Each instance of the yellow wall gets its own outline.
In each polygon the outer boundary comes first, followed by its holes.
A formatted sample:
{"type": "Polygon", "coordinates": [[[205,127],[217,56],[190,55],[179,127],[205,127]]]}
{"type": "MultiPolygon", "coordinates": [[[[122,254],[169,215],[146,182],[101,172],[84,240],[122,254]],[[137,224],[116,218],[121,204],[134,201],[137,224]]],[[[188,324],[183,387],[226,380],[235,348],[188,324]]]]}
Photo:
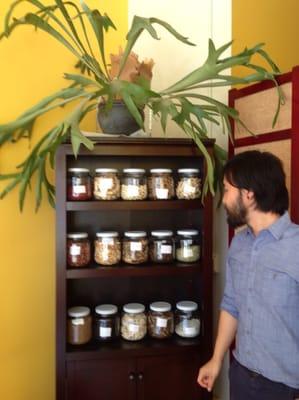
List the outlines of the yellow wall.
{"type": "MultiPolygon", "coordinates": [[[[232,0],[232,38],[234,39],[233,48],[233,53],[239,52],[246,46],[252,46],[260,42],[266,42],[266,49],[279,67],[282,72],[286,72],[292,69],[292,67],[299,64],[299,56],[297,40],[299,33],[298,16],[299,18],[299,2],[294,0],[252,0],[248,1],[240,0],[232,0]]],[[[233,71],[236,73],[237,69],[233,71]]]]}
{"type": "MultiPolygon", "coordinates": [[[[28,193],[25,210],[21,216],[18,210],[17,189],[6,198],[0,202],[0,243],[1,249],[0,272],[0,400],[54,400],[55,396],[55,316],[54,311],[55,301],[55,215],[53,210],[45,203],[36,215],[33,210],[34,195],[28,193]]],[[[62,74],[72,70],[75,60],[63,47],[41,33],[36,34],[32,29],[21,27],[10,39],[0,42],[0,81],[1,93],[0,124],[11,120],[40,99],[64,86],[62,74]]],[[[109,51],[117,49],[123,42],[127,28],[127,0],[112,1],[108,0],[90,0],[86,2],[93,8],[100,4],[101,11],[106,11],[118,28],[118,32],[111,34],[108,44],[109,51]]],[[[26,156],[28,149],[28,141],[14,145],[9,145],[0,150],[0,173],[8,171],[26,156]]],[[[60,117],[61,112],[53,112],[50,116],[44,119],[38,124],[35,134],[35,140],[60,117]]],[[[2,31],[4,15],[12,0],[0,0],[0,31],[2,31]]],[[[93,117],[85,123],[85,129],[94,129],[95,125],[93,117]]],[[[47,0],[47,5],[54,2],[47,0]]]]}

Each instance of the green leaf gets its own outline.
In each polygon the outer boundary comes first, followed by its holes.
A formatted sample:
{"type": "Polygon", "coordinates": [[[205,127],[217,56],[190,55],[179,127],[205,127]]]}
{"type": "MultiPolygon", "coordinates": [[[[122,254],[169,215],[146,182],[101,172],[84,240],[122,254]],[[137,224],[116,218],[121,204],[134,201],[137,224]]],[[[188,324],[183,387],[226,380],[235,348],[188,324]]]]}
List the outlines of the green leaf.
{"type": "Polygon", "coordinates": [[[143,119],[140,112],[132,99],[132,98],[127,92],[123,92],[122,95],[123,100],[127,107],[130,112],[142,130],[143,128],[144,130],[144,124],[143,119]]]}
{"type": "Polygon", "coordinates": [[[116,29],[116,28],[112,21],[107,14],[102,15],[98,10],[91,10],[83,0],[80,0],[80,3],[89,20],[96,37],[102,60],[106,73],[107,77],[109,76],[107,66],[105,55],[105,40],[104,31],[107,32],[110,27],[116,29]]]}
{"type": "Polygon", "coordinates": [[[74,127],[72,127],[71,132],[71,141],[74,155],[75,155],[77,158],[80,147],[81,143],[82,144],[87,148],[90,150],[93,150],[94,146],[93,142],[83,135],[78,128],[74,127]]]}
{"type": "Polygon", "coordinates": [[[123,69],[126,63],[128,57],[135,43],[143,31],[146,30],[154,39],[159,40],[156,30],[153,28],[153,24],[155,23],[162,26],[167,30],[180,41],[190,45],[195,45],[187,40],[187,38],[181,35],[166,22],[156,18],[146,18],[138,16],[134,16],[131,27],[127,35],[127,42],[122,59],[120,64],[119,75],[120,76],[123,69]]]}

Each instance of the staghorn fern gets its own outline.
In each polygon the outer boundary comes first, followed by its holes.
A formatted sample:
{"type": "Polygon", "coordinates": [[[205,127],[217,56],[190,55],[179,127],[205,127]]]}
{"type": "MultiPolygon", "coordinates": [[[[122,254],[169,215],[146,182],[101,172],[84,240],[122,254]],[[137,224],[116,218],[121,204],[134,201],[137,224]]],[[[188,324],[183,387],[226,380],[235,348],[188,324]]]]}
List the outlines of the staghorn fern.
{"type": "Polygon", "coordinates": [[[217,49],[210,38],[208,57],[202,65],[169,87],[159,92],[151,90],[148,83],[140,78],[136,83],[120,80],[119,77],[136,42],[143,31],[147,31],[154,39],[159,40],[155,25],[160,25],[178,40],[188,45],[194,45],[181,35],[166,22],[156,18],[144,18],[135,16],[127,36],[127,40],[120,66],[118,77],[111,79],[109,75],[108,66],[105,56],[105,38],[110,29],[116,29],[109,16],[89,7],[84,1],[80,0],[80,6],[75,2],[63,0],[54,0],[53,5],[45,5],[42,0],[17,0],[11,6],[6,14],[4,30],[0,35],[0,40],[10,37],[16,29],[23,25],[31,25],[37,30],[42,30],[63,44],[77,59],[77,66],[81,73],[64,75],[67,87],[45,98],[10,123],[0,125],[0,147],[9,142],[15,143],[25,138],[30,140],[36,120],[47,112],[70,103],[74,105],[73,110],[43,136],[21,164],[16,166],[16,172],[9,174],[0,174],[0,180],[10,181],[0,194],[1,199],[17,186],[19,187],[19,208],[23,210],[25,196],[34,174],[38,177],[35,184],[36,210],[40,207],[44,190],[51,205],[55,206],[55,190],[47,175],[47,165],[53,168],[56,149],[64,141],[70,137],[74,155],[77,156],[80,146],[84,146],[91,150],[94,144],[80,132],[80,123],[85,115],[97,107],[97,101],[100,96],[105,97],[107,110],[112,106],[113,99],[121,97],[129,110],[142,129],[143,121],[139,109],[146,104],[159,119],[164,133],[169,119],[173,120],[189,137],[193,138],[205,157],[207,164],[207,175],[203,190],[204,196],[209,190],[214,194],[216,181],[214,174],[220,169],[226,158],[225,153],[215,144],[216,161],[212,160],[202,143],[208,136],[207,123],[221,124],[223,133],[231,134],[230,118],[242,125],[238,112],[234,109],[212,98],[198,93],[199,88],[226,86],[252,83],[271,79],[277,87],[278,97],[277,110],[273,120],[275,125],[280,106],[283,102],[283,96],[275,80],[275,76],[279,73],[279,69],[263,49],[264,44],[259,44],[228,58],[221,58],[226,49],[231,46],[231,42],[217,49]],[[24,2],[34,7],[34,11],[26,13],[20,18],[13,17],[16,7],[24,2]],[[245,77],[226,75],[225,70],[238,66],[243,66],[249,71],[245,77]],[[91,47],[86,25],[90,25],[98,46],[97,51],[91,47]],[[255,54],[268,64],[268,69],[252,63],[252,58],[255,54]]]}

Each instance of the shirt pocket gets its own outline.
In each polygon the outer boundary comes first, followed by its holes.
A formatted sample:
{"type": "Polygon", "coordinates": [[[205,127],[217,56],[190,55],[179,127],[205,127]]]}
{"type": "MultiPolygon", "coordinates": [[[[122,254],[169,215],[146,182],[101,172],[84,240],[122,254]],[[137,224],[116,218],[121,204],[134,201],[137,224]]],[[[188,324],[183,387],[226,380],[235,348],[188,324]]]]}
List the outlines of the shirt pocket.
{"type": "Polygon", "coordinates": [[[260,280],[257,284],[257,287],[261,286],[261,292],[263,297],[263,301],[275,306],[291,308],[295,307],[299,307],[299,285],[291,276],[284,272],[275,268],[275,266],[271,267],[262,265],[262,272],[260,276],[260,280]]]}

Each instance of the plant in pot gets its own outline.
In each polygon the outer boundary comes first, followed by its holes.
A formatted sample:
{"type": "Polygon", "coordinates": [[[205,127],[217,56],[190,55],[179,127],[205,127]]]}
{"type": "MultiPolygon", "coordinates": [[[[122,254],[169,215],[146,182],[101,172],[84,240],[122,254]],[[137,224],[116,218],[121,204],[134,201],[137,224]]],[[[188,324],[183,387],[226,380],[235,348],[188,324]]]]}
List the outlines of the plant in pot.
{"type": "MultiPolygon", "coordinates": [[[[91,150],[94,145],[92,141],[81,133],[80,124],[85,115],[99,107],[99,114],[106,114],[113,109],[113,104],[121,102],[129,112],[133,126],[128,132],[144,125],[143,110],[145,106],[152,110],[154,116],[159,119],[162,127],[165,132],[168,119],[173,120],[187,135],[193,139],[206,158],[207,166],[207,175],[203,189],[203,196],[209,190],[214,194],[215,182],[215,174],[227,154],[215,144],[215,160],[211,159],[202,142],[208,137],[207,123],[222,124],[223,132],[230,134],[230,119],[242,124],[237,111],[223,103],[199,92],[203,88],[246,84],[271,79],[276,85],[275,77],[280,71],[260,44],[229,57],[222,57],[230,42],[217,49],[212,40],[209,40],[208,55],[205,62],[170,86],[155,92],[150,86],[153,61],[139,62],[138,58],[132,51],[134,44],[143,31],[147,31],[154,39],[159,39],[155,26],[157,25],[165,29],[176,39],[188,45],[194,45],[165,21],[155,18],[146,18],[135,16],[126,38],[126,45],[123,52],[112,57],[111,66],[106,59],[105,38],[111,29],[116,29],[109,16],[96,9],[90,9],[83,0],[78,1],[54,0],[52,5],[45,4],[44,0],[16,0],[6,14],[4,30],[0,35],[0,40],[10,37],[16,29],[23,25],[31,25],[37,30],[42,30],[65,46],[77,60],[78,73],[65,73],[66,87],[48,96],[18,117],[15,121],[0,125],[0,147],[9,142],[15,143],[25,138],[30,140],[36,120],[43,115],[55,108],[73,104],[73,108],[64,118],[45,133],[29,153],[27,158],[10,174],[0,174],[0,180],[8,180],[8,184],[0,194],[0,198],[4,198],[14,187],[19,186],[19,207],[23,209],[26,192],[31,186],[32,177],[36,174],[35,189],[37,210],[41,203],[44,189],[50,203],[55,206],[55,189],[48,176],[48,165],[53,168],[56,149],[63,141],[70,139],[75,157],[81,145],[91,150]],[[24,1],[32,7],[32,11],[25,13],[22,17],[14,18],[15,8],[24,1]],[[226,70],[236,66],[244,66],[248,72],[244,77],[225,74],[226,70]],[[258,56],[268,65],[263,67],[252,60],[253,56],[258,56]],[[95,37],[98,48],[92,48],[89,28],[95,37]]],[[[275,123],[283,97],[277,84],[278,92],[278,106],[273,121],[275,123]]]]}

